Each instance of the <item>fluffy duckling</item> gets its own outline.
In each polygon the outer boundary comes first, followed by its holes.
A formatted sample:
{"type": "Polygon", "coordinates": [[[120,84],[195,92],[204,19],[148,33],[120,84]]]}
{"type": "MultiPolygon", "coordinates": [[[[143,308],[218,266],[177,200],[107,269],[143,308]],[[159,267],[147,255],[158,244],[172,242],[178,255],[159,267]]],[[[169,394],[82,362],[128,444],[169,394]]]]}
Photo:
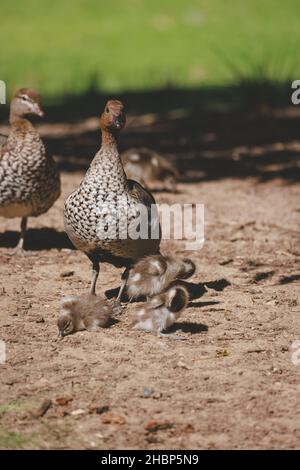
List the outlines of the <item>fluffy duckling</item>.
{"type": "Polygon", "coordinates": [[[156,332],[158,336],[164,335],[162,332],[176,322],[187,305],[189,298],[188,291],[182,286],[174,284],[173,286],[163,293],[155,296],[151,298],[150,302],[145,303],[142,308],[140,308],[136,311],[134,320],[132,324],[133,328],[138,330],[151,331],[156,332]]]}
{"type": "Polygon", "coordinates": [[[151,255],[143,258],[134,265],[129,274],[126,285],[128,297],[131,299],[135,299],[141,296],[151,297],[162,292],[169,287],[171,283],[177,279],[186,279],[192,276],[195,271],[195,264],[189,259],[179,259],[168,256],[165,257],[161,255],[151,255]]]}
{"type": "Polygon", "coordinates": [[[51,156],[47,154],[43,143],[37,131],[31,122],[29,117],[34,115],[42,117],[44,113],[41,109],[39,95],[33,90],[26,88],[22,88],[15,93],[10,106],[10,122],[11,128],[8,137],[1,135],[0,144],[0,215],[8,218],[21,217],[21,237],[14,253],[24,253],[23,247],[28,217],[36,217],[48,211],[60,194],[60,177],[55,163],[51,156]]]}
{"type": "Polygon", "coordinates": [[[95,331],[100,327],[107,327],[111,323],[112,315],[120,313],[117,307],[113,304],[93,295],[79,297],[75,296],[68,296],[63,298],[61,302],[62,309],[59,317],[57,321],[57,324],[59,332],[59,336],[63,337],[81,330],[95,331]]]}
{"type": "Polygon", "coordinates": [[[141,184],[151,190],[166,190],[172,192],[176,192],[176,182],[179,176],[176,168],[166,159],[157,153],[147,148],[133,148],[122,153],[121,157],[125,172],[128,178],[138,181],[141,184]]]}
{"type": "Polygon", "coordinates": [[[117,267],[124,267],[126,275],[122,275],[122,283],[118,296],[119,301],[126,282],[127,272],[135,262],[144,256],[157,253],[160,245],[160,231],[159,220],[153,196],[137,182],[127,179],[120,157],[117,143],[120,132],[125,126],[126,118],[123,104],[116,100],[109,100],[106,105],[100,119],[100,124],[102,135],[102,146],[95,156],[83,180],[78,188],[70,194],[65,203],[64,212],[65,229],[73,244],[87,255],[92,263],[93,271],[90,292],[94,295],[101,262],[107,262],[117,267]],[[130,236],[130,231],[134,230],[136,221],[140,226],[141,212],[141,205],[146,211],[146,216],[143,220],[143,228],[147,230],[148,238],[130,236]],[[152,235],[155,231],[156,235],[152,235]]]}

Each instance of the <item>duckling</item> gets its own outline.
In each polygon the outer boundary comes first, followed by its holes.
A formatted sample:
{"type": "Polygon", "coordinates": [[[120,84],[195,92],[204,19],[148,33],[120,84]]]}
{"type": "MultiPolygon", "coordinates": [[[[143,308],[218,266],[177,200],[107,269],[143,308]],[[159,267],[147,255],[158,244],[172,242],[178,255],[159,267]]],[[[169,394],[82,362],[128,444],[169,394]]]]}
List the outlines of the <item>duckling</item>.
{"type": "Polygon", "coordinates": [[[132,326],[134,329],[148,331],[152,331],[156,332],[158,336],[164,336],[162,332],[176,322],[187,305],[189,298],[187,290],[182,286],[174,284],[173,286],[163,293],[155,296],[151,298],[150,302],[145,303],[144,305],[135,312],[135,317],[132,326]]]}
{"type": "Polygon", "coordinates": [[[65,230],[75,247],[85,253],[92,263],[93,270],[90,293],[94,295],[101,262],[107,262],[115,266],[125,268],[122,278],[122,282],[117,299],[120,300],[122,292],[125,287],[128,271],[135,262],[144,256],[157,253],[159,249],[161,235],[158,215],[153,196],[137,182],[127,179],[118,151],[117,140],[120,132],[125,125],[126,118],[123,104],[116,100],[109,100],[106,105],[100,119],[100,126],[102,134],[102,146],[95,156],[81,184],[74,192],[70,194],[65,203],[64,216],[65,230]],[[141,224],[146,229],[148,238],[137,237],[131,236],[133,227],[140,220],[141,212],[141,205],[146,211],[146,219],[142,219],[141,224]]]}
{"type": "Polygon", "coordinates": [[[47,211],[60,195],[60,177],[54,160],[47,154],[43,143],[37,131],[29,119],[29,115],[43,116],[39,96],[35,91],[27,88],[22,88],[15,93],[10,106],[10,120],[11,129],[7,139],[2,136],[0,147],[0,215],[8,218],[21,217],[21,237],[13,254],[24,253],[23,248],[28,216],[36,217],[47,211]]]}
{"type": "Polygon", "coordinates": [[[61,313],[57,321],[57,324],[59,332],[59,336],[63,337],[81,330],[95,331],[100,327],[104,328],[110,325],[113,314],[119,314],[119,309],[112,303],[110,303],[101,298],[91,295],[79,297],[77,296],[67,296],[63,298],[61,302],[62,308],[61,313]]]}
{"type": "Polygon", "coordinates": [[[151,297],[163,291],[170,286],[171,283],[177,279],[186,279],[190,277],[194,274],[196,268],[194,263],[189,259],[179,259],[169,256],[153,255],[145,257],[137,262],[130,271],[127,281],[126,286],[128,297],[136,299],[142,296],[151,297]]]}
{"type": "Polygon", "coordinates": [[[122,153],[121,157],[125,172],[128,178],[132,179],[137,181],[145,187],[151,190],[166,190],[172,192],[176,192],[176,181],[179,175],[177,169],[167,160],[162,156],[155,152],[147,148],[132,148],[122,153]]]}

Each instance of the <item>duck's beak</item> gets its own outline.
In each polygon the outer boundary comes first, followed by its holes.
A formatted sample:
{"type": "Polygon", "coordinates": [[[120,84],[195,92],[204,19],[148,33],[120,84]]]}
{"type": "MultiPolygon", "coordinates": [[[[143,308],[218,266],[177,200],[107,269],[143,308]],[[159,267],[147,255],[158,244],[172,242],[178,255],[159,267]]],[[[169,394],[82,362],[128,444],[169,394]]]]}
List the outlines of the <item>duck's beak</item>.
{"type": "Polygon", "coordinates": [[[43,117],[44,116],[44,112],[43,111],[39,105],[40,104],[35,103],[33,109],[34,114],[35,114],[40,117],[43,117]]]}
{"type": "Polygon", "coordinates": [[[123,128],[125,124],[125,115],[122,113],[119,114],[113,117],[113,125],[115,128],[119,130],[123,128]]]}
{"type": "Polygon", "coordinates": [[[114,127],[117,127],[115,128],[120,129],[122,126],[122,121],[120,116],[116,117],[115,117],[113,121],[114,125],[114,127]]]}

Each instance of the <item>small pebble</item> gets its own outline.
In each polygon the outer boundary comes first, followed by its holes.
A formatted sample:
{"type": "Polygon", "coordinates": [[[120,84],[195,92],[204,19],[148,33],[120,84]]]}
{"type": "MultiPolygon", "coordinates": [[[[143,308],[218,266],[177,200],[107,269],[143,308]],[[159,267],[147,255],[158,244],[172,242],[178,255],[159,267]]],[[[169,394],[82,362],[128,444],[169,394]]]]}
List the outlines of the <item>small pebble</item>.
{"type": "Polygon", "coordinates": [[[75,410],[70,413],[72,416],[76,416],[81,415],[86,413],[86,411],[82,409],[77,409],[75,410]]]}
{"type": "Polygon", "coordinates": [[[155,391],[153,388],[149,387],[145,387],[143,391],[143,396],[144,398],[148,398],[154,395],[155,391]]]}

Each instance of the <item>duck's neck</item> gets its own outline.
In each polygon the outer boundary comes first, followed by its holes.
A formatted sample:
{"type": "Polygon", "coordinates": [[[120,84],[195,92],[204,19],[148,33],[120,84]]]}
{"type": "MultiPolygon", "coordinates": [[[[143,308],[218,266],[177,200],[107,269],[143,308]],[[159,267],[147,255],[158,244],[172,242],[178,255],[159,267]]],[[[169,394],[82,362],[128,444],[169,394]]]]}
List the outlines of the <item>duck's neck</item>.
{"type": "Polygon", "coordinates": [[[107,130],[102,130],[102,144],[100,150],[96,155],[90,167],[97,172],[98,177],[101,177],[107,180],[113,180],[118,181],[118,188],[125,187],[127,183],[127,180],[120,157],[118,149],[117,140],[117,135],[107,130]]]}
{"type": "Polygon", "coordinates": [[[117,138],[116,134],[112,133],[112,132],[105,129],[103,129],[101,130],[102,136],[102,143],[101,148],[106,150],[107,149],[113,150],[114,152],[118,154],[118,147],[117,138]]]}
{"type": "Polygon", "coordinates": [[[29,120],[24,117],[16,115],[15,114],[11,112],[9,117],[9,121],[13,131],[20,131],[22,132],[31,130],[35,131],[35,129],[33,125],[29,120]]]}

